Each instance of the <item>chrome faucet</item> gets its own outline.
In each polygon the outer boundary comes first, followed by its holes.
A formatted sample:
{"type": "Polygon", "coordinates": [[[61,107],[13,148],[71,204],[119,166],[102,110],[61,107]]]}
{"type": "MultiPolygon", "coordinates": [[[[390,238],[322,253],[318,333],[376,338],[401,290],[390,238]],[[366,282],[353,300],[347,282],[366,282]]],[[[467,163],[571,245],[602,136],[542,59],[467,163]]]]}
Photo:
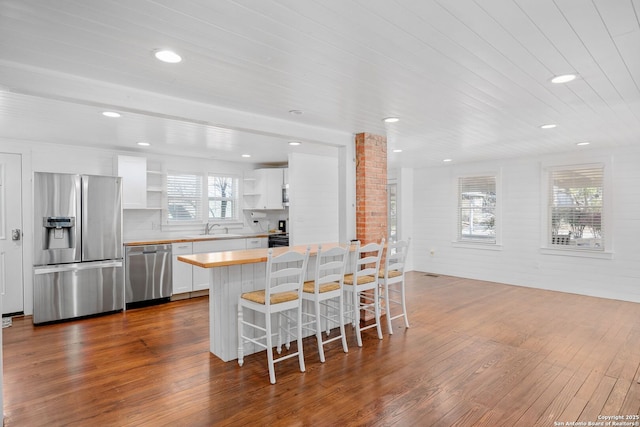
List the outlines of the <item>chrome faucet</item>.
{"type": "Polygon", "coordinates": [[[220,224],[214,223],[215,224],[206,223],[205,225],[205,229],[204,233],[205,235],[209,235],[214,227],[216,226],[220,226],[220,224]]]}

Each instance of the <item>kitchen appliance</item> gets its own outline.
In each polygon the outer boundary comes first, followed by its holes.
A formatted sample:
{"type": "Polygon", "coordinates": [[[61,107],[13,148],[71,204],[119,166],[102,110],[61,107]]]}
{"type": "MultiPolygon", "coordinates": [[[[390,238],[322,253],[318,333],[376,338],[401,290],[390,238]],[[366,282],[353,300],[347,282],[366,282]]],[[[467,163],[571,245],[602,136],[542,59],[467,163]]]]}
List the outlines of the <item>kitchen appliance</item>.
{"type": "Polygon", "coordinates": [[[125,252],[125,299],[127,306],[144,303],[160,302],[169,298],[172,293],[172,244],[160,244],[157,245],[127,246],[125,252]]]}
{"type": "Polygon", "coordinates": [[[278,230],[284,233],[285,231],[286,233],[286,220],[279,220],[278,225],[278,230]]]}
{"type": "Polygon", "coordinates": [[[34,291],[33,324],[37,324],[120,310],[124,309],[124,272],[122,254],[122,235],[121,178],[117,177],[34,172],[34,291]]]}
{"type": "Polygon", "coordinates": [[[270,234],[268,237],[268,247],[284,247],[289,246],[289,238],[288,234],[270,234]]]}

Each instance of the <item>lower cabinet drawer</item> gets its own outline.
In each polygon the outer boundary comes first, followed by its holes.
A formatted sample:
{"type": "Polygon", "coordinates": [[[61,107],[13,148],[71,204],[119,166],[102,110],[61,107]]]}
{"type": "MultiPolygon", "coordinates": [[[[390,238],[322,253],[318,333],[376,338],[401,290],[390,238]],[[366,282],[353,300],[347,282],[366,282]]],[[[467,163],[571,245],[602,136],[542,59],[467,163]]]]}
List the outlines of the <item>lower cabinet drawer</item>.
{"type": "Polygon", "coordinates": [[[268,248],[268,239],[266,238],[249,238],[247,239],[246,240],[246,249],[268,248]]]}

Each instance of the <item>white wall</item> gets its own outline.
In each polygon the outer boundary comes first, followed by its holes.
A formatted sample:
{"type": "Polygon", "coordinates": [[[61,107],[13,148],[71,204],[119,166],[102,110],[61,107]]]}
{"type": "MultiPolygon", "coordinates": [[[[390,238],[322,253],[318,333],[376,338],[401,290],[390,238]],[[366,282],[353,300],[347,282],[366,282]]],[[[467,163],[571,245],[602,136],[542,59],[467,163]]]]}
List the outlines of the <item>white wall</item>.
{"type": "MultiPolygon", "coordinates": [[[[388,178],[395,181],[397,185],[397,202],[398,224],[398,240],[405,240],[414,236],[414,170],[409,168],[401,168],[388,171],[388,178]]],[[[413,247],[414,243],[412,241],[406,260],[406,268],[408,271],[414,269],[414,251],[413,247]]]]}
{"type": "Polygon", "coordinates": [[[629,148],[612,152],[594,151],[527,159],[515,159],[414,170],[413,253],[415,270],[588,295],[640,302],[640,249],[636,233],[640,230],[640,150],[629,148]],[[541,184],[543,164],[575,164],[612,159],[613,173],[611,191],[603,196],[611,201],[612,211],[604,213],[612,219],[611,228],[605,231],[605,238],[614,241],[612,260],[570,256],[549,255],[541,251],[542,203],[541,184]],[[498,251],[454,246],[456,213],[455,198],[455,180],[458,175],[500,169],[502,180],[502,245],[498,251]]]}
{"type": "Polygon", "coordinates": [[[339,241],[339,183],[338,158],[336,153],[336,157],[331,157],[294,153],[290,154],[289,167],[290,215],[291,245],[297,245],[313,243],[335,242],[339,241]]]}

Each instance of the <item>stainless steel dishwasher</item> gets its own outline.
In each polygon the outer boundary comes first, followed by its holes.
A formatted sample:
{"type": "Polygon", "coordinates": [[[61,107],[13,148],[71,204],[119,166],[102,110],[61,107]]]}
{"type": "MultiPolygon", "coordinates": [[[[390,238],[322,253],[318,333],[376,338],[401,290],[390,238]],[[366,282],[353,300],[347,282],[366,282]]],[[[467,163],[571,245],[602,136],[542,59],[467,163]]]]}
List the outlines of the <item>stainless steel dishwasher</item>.
{"type": "Polygon", "coordinates": [[[170,244],[157,245],[127,246],[125,252],[125,300],[127,304],[168,300],[172,293],[172,248],[170,244]]]}

